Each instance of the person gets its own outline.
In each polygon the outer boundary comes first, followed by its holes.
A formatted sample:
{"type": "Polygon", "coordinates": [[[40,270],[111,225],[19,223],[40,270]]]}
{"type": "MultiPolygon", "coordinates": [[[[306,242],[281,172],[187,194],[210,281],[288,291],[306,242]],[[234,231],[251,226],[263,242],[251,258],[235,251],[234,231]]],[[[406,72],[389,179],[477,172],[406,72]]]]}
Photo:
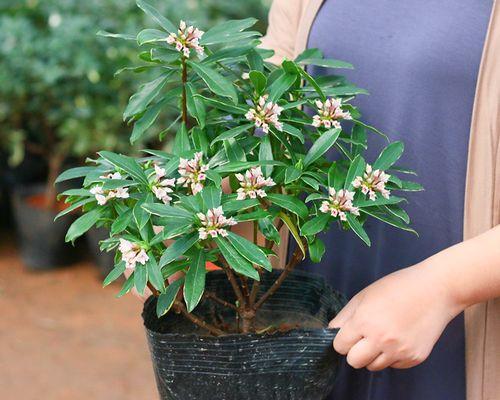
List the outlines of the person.
{"type": "MultiPolygon", "coordinates": [[[[365,224],[373,244],[369,249],[348,232],[328,231],[323,238],[330,250],[319,265],[304,261],[302,268],[324,274],[332,285],[353,298],[329,325],[339,330],[334,342],[335,349],[347,357],[331,397],[336,400],[461,400],[500,400],[500,299],[500,264],[500,206],[500,6],[496,0],[427,0],[418,2],[406,0],[274,0],[270,13],[268,30],[261,47],[275,50],[272,62],[279,63],[283,58],[293,59],[306,48],[319,48],[326,57],[352,62],[356,69],[338,72],[357,85],[368,90],[372,95],[357,98],[356,102],[366,122],[386,132],[392,140],[402,140],[407,148],[400,164],[416,170],[425,192],[410,193],[407,209],[420,238],[373,220],[365,224]]],[[[370,140],[366,157],[373,162],[384,143],[374,135],[370,140]]],[[[316,76],[326,73],[322,68],[312,67],[309,72],[316,76]]],[[[280,259],[285,260],[287,250],[283,246],[280,259]]]]}

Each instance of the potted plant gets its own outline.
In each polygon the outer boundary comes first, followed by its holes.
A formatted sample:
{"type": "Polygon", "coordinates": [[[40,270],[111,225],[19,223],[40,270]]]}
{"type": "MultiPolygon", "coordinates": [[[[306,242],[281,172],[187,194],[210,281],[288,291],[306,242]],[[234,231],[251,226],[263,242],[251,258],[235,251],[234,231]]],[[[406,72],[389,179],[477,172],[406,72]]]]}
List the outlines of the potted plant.
{"type": "Polygon", "coordinates": [[[144,84],[129,102],[123,117],[134,123],[133,138],[137,140],[166,108],[178,109],[178,127],[164,132],[171,141],[170,151],[145,150],[141,159],[102,150],[88,168],[67,170],[60,179],[84,178],[83,188],[67,193],[68,210],[81,208],[84,214],[71,225],[65,239],[72,242],[96,224],[107,227],[110,237],[102,242],[102,250],[115,252],[115,267],[103,282],[106,286],[125,273],[128,277],[118,295],[123,296],[134,288],[142,295],[148,288],[153,294],[145,303],[143,314],[160,394],[163,399],[203,399],[217,396],[224,399],[322,399],[330,392],[338,360],[331,345],[335,331],[324,328],[343,305],[343,298],[317,277],[295,271],[297,264],[306,256],[319,263],[326,249],[318,234],[331,226],[352,231],[369,246],[371,242],[363,227],[366,218],[375,218],[410,232],[409,218],[400,206],[404,200],[393,192],[421,189],[417,184],[396,177],[409,171],[395,166],[404,149],[401,142],[388,143],[376,160],[364,160],[368,132],[384,135],[360,120],[360,111],[350,102],[357,94],[366,93],[337,75],[314,79],[303,68],[312,64],[332,68],[351,68],[347,62],[325,59],[318,50],[307,50],[293,61],[287,60],[277,67],[265,61],[273,52],[257,48],[259,34],[251,29],[255,19],[227,21],[204,32],[182,21],[176,26],[145,1],[137,0],[137,5],[157,22],[161,29],[144,29],[136,36],[146,61],[158,71],[155,79],[144,84]],[[288,229],[297,246],[282,270],[271,268],[282,228],[288,229]],[[236,233],[234,228],[245,225],[249,232],[247,237],[236,233]],[[207,262],[215,263],[220,270],[207,272],[207,262]]]}

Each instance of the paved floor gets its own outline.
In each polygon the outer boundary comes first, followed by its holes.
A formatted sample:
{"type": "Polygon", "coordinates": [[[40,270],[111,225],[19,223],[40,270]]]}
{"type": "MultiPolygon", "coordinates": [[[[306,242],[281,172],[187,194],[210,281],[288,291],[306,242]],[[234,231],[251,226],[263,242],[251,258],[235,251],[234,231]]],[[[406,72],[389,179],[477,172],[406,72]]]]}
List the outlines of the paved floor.
{"type": "Polygon", "coordinates": [[[119,291],[117,285],[103,289],[94,267],[86,262],[52,272],[38,273],[27,272],[20,261],[13,246],[0,239],[0,400],[151,400],[158,399],[140,315],[141,306],[137,300],[131,296],[117,299],[113,296],[119,291]]]}

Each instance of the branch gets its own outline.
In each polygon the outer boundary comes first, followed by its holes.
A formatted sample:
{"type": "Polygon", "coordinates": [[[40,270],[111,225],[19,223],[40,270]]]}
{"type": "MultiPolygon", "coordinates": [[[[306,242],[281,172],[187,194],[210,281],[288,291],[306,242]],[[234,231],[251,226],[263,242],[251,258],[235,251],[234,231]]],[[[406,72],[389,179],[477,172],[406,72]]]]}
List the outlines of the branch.
{"type": "Polygon", "coordinates": [[[223,331],[212,325],[208,323],[202,319],[188,312],[184,305],[180,301],[176,300],[174,304],[175,310],[183,315],[183,316],[196,325],[208,331],[212,334],[216,336],[221,336],[225,334],[223,331]]]}
{"type": "Polygon", "coordinates": [[[205,297],[209,299],[235,311],[238,311],[238,309],[235,305],[228,302],[222,299],[215,295],[215,293],[207,291],[205,291],[205,297]]]}
{"type": "Polygon", "coordinates": [[[219,257],[219,261],[220,265],[225,272],[236,296],[239,302],[239,304],[240,308],[245,305],[245,299],[239,286],[235,276],[233,272],[225,260],[221,257],[219,257]]]}
{"type": "Polygon", "coordinates": [[[301,250],[298,245],[291,258],[283,271],[277,279],[264,295],[263,295],[255,305],[253,310],[257,310],[273,295],[274,295],[279,288],[301,259],[302,259],[301,250]]]}

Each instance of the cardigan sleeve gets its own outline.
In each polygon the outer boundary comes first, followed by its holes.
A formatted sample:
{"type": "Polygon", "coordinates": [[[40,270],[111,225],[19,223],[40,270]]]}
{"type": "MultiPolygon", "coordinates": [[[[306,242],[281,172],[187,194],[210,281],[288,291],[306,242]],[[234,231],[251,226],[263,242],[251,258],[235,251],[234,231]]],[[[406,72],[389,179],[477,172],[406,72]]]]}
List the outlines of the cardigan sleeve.
{"type": "Polygon", "coordinates": [[[293,59],[295,56],[295,44],[297,39],[298,29],[303,7],[303,0],[274,0],[269,13],[269,26],[266,34],[262,39],[261,47],[275,51],[275,55],[267,60],[278,65],[284,58],[293,59]]]}

